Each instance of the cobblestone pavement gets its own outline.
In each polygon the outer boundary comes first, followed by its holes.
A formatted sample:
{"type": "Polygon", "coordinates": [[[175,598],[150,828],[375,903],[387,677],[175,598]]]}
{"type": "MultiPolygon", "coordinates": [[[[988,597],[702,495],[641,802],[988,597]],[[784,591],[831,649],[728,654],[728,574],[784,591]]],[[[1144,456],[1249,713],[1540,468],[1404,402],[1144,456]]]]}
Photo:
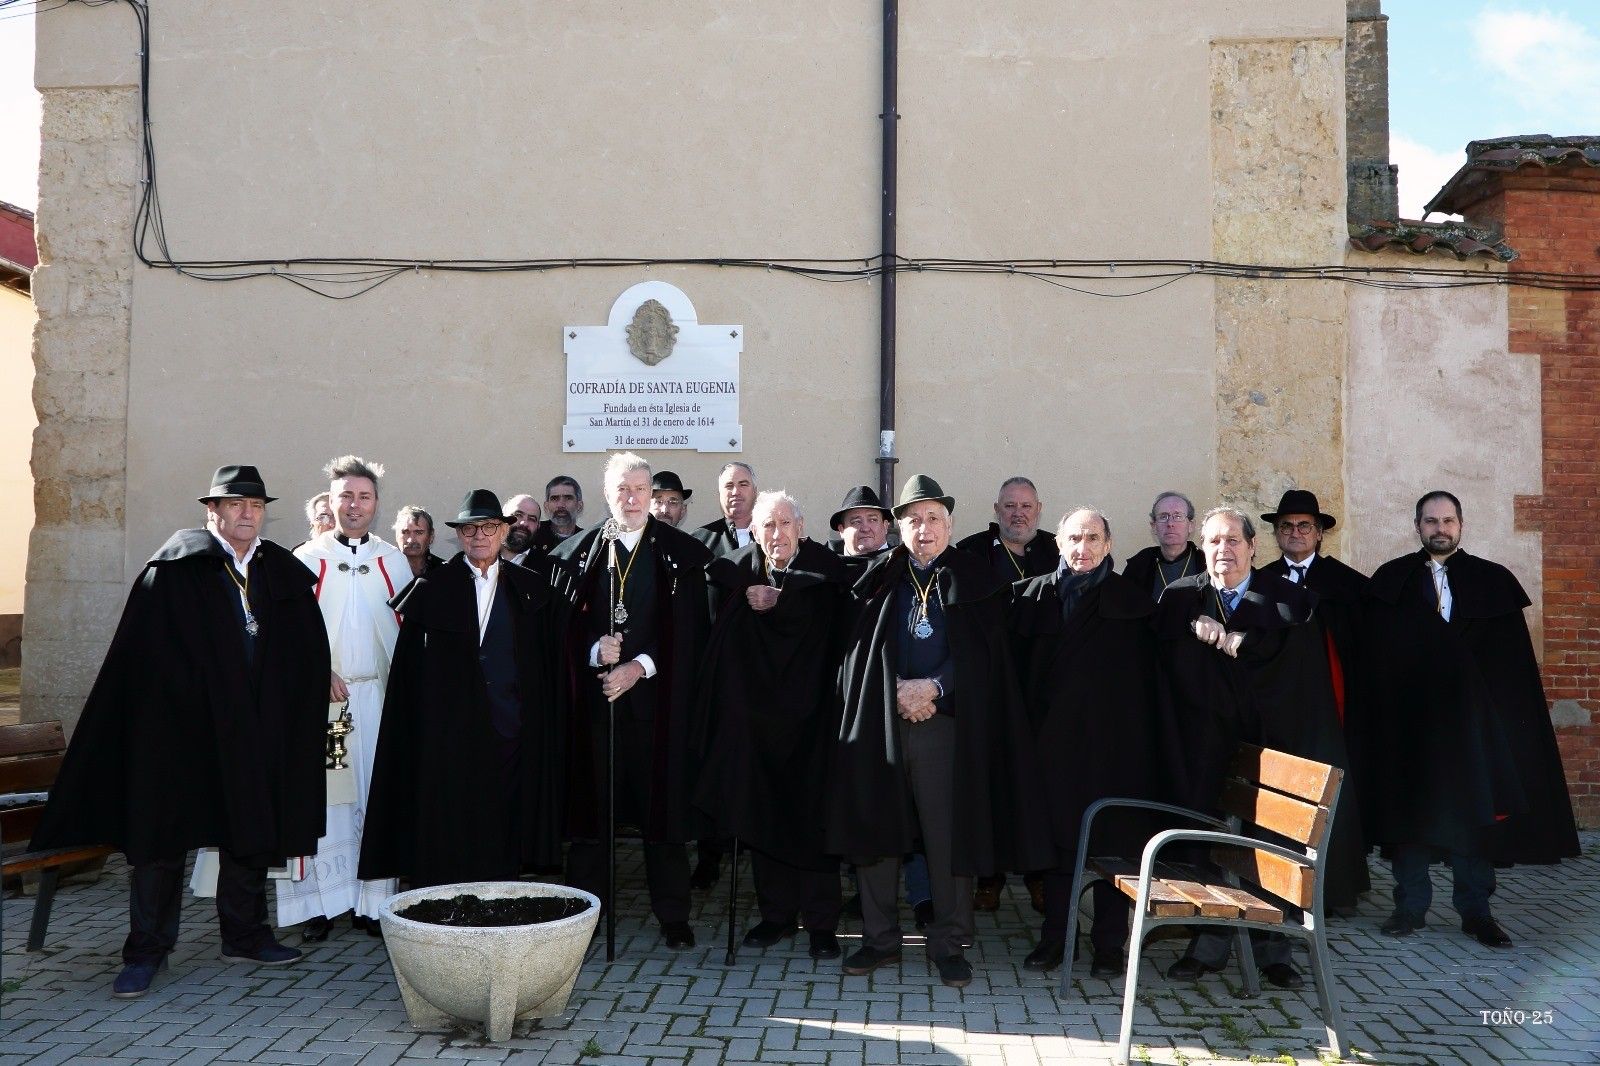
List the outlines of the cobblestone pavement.
{"type": "MultiPolygon", "coordinates": [[[[171,968],[144,999],[120,1002],[108,994],[126,927],[125,867],[115,860],[99,883],[62,888],[44,954],[21,950],[32,900],[4,901],[4,996],[0,1008],[0,1063],[92,1062],[385,1064],[412,1059],[468,1059],[506,1062],[706,1064],[724,1062],[865,1064],[970,1062],[1006,1066],[1108,1063],[1115,1045],[1123,982],[1089,979],[1082,965],[1072,993],[1058,999],[1055,978],[1020,970],[1035,924],[1019,879],[1013,878],[998,914],[980,914],[972,985],[961,991],[941,987],[917,946],[909,945],[902,964],[864,977],[843,977],[838,962],[816,963],[806,955],[804,937],[763,952],[743,950],[736,966],[723,966],[726,886],[696,904],[697,949],[683,953],[664,950],[647,920],[638,853],[627,850],[618,960],[607,966],[602,946],[592,951],[566,1014],[491,1046],[473,1032],[417,1033],[407,1023],[381,942],[344,928],[295,967],[275,969],[222,965],[210,902],[189,902],[171,968]]],[[[1385,869],[1374,863],[1375,890],[1355,917],[1329,926],[1353,1061],[1392,1063],[1600,1062],[1600,833],[1586,833],[1584,858],[1556,867],[1503,871],[1495,913],[1517,944],[1510,952],[1487,949],[1460,932],[1448,901],[1447,874],[1436,872],[1437,900],[1426,931],[1401,941],[1378,934],[1391,886],[1385,869]]],[[[1234,998],[1232,971],[1191,986],[1170,986],[1156,973],[1174,960],[1181,942],[1168,940],[1147,949],[1134,1059],[1161,1063],[1326,1062],[1313,992],[1268,991],[1255,1000],[1234,998]]]]}

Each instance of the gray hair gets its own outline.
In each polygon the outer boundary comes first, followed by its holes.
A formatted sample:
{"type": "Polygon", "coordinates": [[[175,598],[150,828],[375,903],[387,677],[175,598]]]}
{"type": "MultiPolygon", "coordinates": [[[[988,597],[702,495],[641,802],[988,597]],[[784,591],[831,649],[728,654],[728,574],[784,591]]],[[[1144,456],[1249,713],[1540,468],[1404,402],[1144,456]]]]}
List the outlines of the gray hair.
{"type": "Polygon", "coordinates": [[[1247,542],[1254,543],[1256,536],[1255,526],[1249,515],[1239,508],[1230,506],[1218,506],[1212,508],[1205,513],[1201,521],[1202,530],[1211,519],[1219,517],[1233,519],[1240,524],[1243,535],[1247,542]]]}
{"type": "Polygon", "coordinates": [[[558,475],[547,482],[545,491],[547,500],[553,487],[565,484],[572,488],[576,499],[581,502],[583,498],[582,488],[576,479],[566,475],[558,475]]]}
{"type": "Polygon", "coordinates": [[[787,504],[791,509],[797,521],[804,521],[803,509],[797,499],[783,489],[773,491],[763,491],[758,494],[752,508],[751,527],[760,526],[773,509],[780,504],[787,504]]]}
{"type": "Polygon", "coordinates": [[[435,526],[434,521],[430,513],[419,505],[405,505],[400,508],[396,515],[393,529],[398,530],[402,529],[413,520],[419,520],[425,523],[430,533],[434,532],[435,526]]]}
{"type": "Polygon", "coordinates": [[[1070,518],[1079,513],[1091,513],[1101,521],[1106,539],[1111,540],[1111,533],[1109,520],[1105,513],[1096,507],[1084,505],[1072,508],[1063,515],[1057,526],[1057,536],[1070,518]]]}
{"type": "Polygon", "coordinates": [[[313,523],[316,521],[316,515],[317,505],[319,501],[330,501],[330,510],[331,508],[331,498],[329,492],[325,491],[315,495],[308,500],[305,505],[305,514],[308,522],[313,523]]]}
{"type": "Polygon", "coordinates": [[[367,479],[372,483],[375,495],[379,494],[379,482],[386,472],[382,463],[370,463],[361,457],[354,455],[346,455],[332,459],[323,469],[324,476],[330,481],[357,477],[367,479]]]}
{"type": "Polygon", "coordinates": [[[620,452],[611,454],[604,469],[603,484],[607,498],[626,475],[641,469],[649,473],[651,469],[649,462],[641,456],[632,452],[620,452]]]}
{"type": "Polygon", "coordinates": [[[1159,493],[1152,502],[1150,513],[1150,519],[1153,523],[1156,519],[1157,508],[1162,500],[1168,498],[1180,498],[1185,503],[1188,520],[1193,521],[1195,517],[1195,507],[1192,501],[1184,493],[1174,490],[1166,490],[1159,493]]]}
{"type": "Polygon", "coordinates": [[[736,467],[743,469],[750,478],[752,483],[756,483],[758,479],[753,468],[749,463],[742,461],[730,461],[721,468],[718,473],[717,480],[720,482],[723,476],[728,470],[736,467]]]}
{"type": "Polygon", "coordinates": [[[1036,486],[1027,476],[1017,475],[1008,478],[1001,483],[997,495],[1002,493],[1009,487],[1021,485],[1027,487],[1037,496],[1038,494],[1036,486]]]}

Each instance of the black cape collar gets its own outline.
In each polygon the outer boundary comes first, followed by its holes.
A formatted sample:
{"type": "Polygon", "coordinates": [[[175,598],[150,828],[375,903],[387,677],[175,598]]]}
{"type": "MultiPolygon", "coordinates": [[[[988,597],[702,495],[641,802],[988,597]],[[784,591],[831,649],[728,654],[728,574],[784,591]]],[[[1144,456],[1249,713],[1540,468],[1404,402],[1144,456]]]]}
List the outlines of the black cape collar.
{"type": "MultiPolygon", "coordinates": [[[[934,562],[940,592],[946,606],[982,600],[997,593],[1003,587],[986,560],[962,551],[951,544],[934,562]]],[[[881,593],[896,581],[904,579],[911,566],[911,554],[903,544],[876,557],[861,576],[856,585],[858,594],[870,597],[881,593]]]]}

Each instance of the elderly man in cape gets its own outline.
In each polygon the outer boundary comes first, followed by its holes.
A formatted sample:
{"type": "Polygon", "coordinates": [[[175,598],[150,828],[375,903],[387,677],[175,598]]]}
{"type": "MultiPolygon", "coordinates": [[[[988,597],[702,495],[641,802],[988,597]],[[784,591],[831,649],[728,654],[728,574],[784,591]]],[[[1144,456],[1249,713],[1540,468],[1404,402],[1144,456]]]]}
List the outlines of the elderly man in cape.
{"type": "Polygon", "coordinates": [[[148,562],[136,580],[31,845],[35,849],[109,843],[124,851],[131,866],[129,931],[113,996],[142,997],[177,941],[185,853],[208,846],[220,849],[217,905],[224,961],[272,966],[296,962],[302,952],[277,944],[267,925],[266,869],[314,849],[324,827],[324,749],[330,664],[327,638],[313,593],[314,577],[287,550],[259,536],[271,498],[254,466],[219,467],[201,501],[207,511],[205,528],[178,530],[148,562]]]}
{"type": "Polygon", "coordinates": [[[651,467],[633,452],[611,455],[604,473],[604,490],[613,521],[565,540],[552,555],[552,578],[568,609],[560,648],[571,707],[568,720],[569,882],[604,899],[607,894],[607,801],[608,703],[614,705],[617,762],[613,768],[618,821],[640,826],[651,905],[667,948],[691,949],[689,865],[686,852],[692,783],[689,744],[693,692],[705,639],[707,549],[688,535],[651,517],[651,467]]]}
{"type": "Polygon", "coordinates": [[[765,949],[796,933],[798,917],[808,932],[812,958],[831,959],[841,955],[836,933],[841,907],[838,860],[825,854],[822,827],[826,751],[837,726],[834,697],[839,645],[836,635],[848,600],[849,573],[838,556],[807,538],[799,502],[785,492],[763,492],[756,498],[751,519],[755,542],[708,566],[708,583],[726,601],[708,645],[699,704],[710,736],[695,748],[705,751],[695,803],[719,831],[751,847],[755,886],[762,920],[745,935],[744,944],[765,949]]]}
{"type": "Polygon", "coordinates": [[[953,501],[932,477],[917,475],[906,484],[894,509],[903,545],[874,561],[855,587],[859,605],[841,669],[843,716],[831,753],[826,842],[829,851],[856,861],[862,889],[863,943],[843,964],[846,974],[863,974],[900,959],[901,933],[896,908],[900,858],[922,839],[932,879],[934,915],[926,930],[927,955],[946,986],[964,987],[973,977],[961,945],[972,937],[972,878],[980,873],[1048,867],[1051,851],[1038,802],[1039,780],[1006,638],[1005,615],[1009,592],[985,561],[950,546],[953,501]]]}

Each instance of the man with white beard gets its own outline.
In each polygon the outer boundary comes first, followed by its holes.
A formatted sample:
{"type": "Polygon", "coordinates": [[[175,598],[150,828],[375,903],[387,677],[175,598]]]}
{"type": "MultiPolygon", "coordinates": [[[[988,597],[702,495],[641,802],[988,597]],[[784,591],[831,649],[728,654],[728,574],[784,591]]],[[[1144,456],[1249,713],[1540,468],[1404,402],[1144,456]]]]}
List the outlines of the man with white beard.
{"type": "Polygon", "coordinates": [[[397,890],[396,880],[358,881],[357,862],[389,668],[399,630],[399,616],[388,604],[413,578],[411,567],[402,551],[369,531],[378,512],[381,466],[351,455],[333,459],[325,469],[337,526],[296,549],[295,555],[317,575],[316,596],[325,622],[332,655],[330,721],[348,711],[353,729],[346,737],[348,770],[330,770],[326,831],[314,856],[305,857],[304,880],[279,882],[278,925],[304,924],[302,939],[310,943],[327,939],[331,918],[352,912],[352,925],[378,937],[378,905],[397,890]]]}

